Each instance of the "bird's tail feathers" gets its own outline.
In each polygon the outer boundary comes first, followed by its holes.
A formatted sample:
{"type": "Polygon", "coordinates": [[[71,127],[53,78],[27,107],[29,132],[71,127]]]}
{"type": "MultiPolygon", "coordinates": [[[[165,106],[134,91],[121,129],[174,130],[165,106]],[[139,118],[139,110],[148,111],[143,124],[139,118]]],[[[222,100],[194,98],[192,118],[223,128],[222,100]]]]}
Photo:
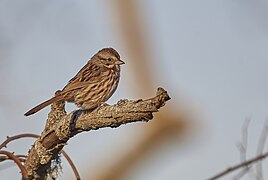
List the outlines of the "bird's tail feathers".
{"type": "Polygon", "coordinates": [[[57,102],[61,100],[63,100],[63,96],[60,95],[53,97],[50,99],[42,103],[31,109],[23,115],[28,116],[33,114],[39,111],[49,105],[55,102],[57,102]]]}

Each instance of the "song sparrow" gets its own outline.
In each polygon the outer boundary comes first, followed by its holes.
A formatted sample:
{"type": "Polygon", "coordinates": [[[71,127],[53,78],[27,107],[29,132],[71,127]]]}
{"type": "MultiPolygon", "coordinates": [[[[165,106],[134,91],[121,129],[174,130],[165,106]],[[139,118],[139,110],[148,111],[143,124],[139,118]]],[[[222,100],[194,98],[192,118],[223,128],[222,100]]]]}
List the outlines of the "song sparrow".
{"type": "Polygon", "coordinates": [[[68,102],[72,102],[83,109],[92,109],[97,107],[109,99],[115,91],[118,85],[119,80],[120,76],[120,65],[125,64],[121,59],[120,61],[120,56],[117,51],[112,48],[104,48],[95,54],[87,63],[68,83],[59,93],[50,99],[38,105],[27,112],[23,115],[28,116],[37,112],[47,106],[55,102],[63,100],[68,102]]]}

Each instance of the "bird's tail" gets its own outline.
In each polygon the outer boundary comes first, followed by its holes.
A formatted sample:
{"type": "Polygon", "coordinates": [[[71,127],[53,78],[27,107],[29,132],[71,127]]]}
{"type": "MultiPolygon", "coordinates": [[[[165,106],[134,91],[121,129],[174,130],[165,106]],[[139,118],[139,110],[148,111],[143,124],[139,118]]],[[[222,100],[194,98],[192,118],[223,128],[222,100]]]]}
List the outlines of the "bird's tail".
{"type": "Polygon", "coordinates": [[[63,100],[63,96],[60,95],[53,97],[50,99],[42,103],[31,109],[23,115],[28,116],[33,114],[44,108],[49,105],[55,102],[57,102],[61,100],[63,100]]]}

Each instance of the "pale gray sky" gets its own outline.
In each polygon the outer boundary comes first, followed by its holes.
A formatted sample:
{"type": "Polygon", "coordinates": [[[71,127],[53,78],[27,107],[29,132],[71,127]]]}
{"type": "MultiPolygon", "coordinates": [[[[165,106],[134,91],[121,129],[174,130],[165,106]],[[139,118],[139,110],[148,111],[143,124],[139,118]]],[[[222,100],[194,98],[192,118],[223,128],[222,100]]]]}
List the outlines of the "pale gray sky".
{"type": "MultiPolygon", "coordinates": [[[[146,36],[153,50],[152,68],[157,72],[154,85],[166,87],[172,99],[164,109],[183,101],[194,104],[194,109],[203,116],[199,119],[203,125],[190,142],[171,146],[166,149],[162,149],[146,160],[142,166],[128,175],[127,179],[155,180],[170,179],[183,179],[192,180],[205,179],[239,161],[239,154],[235,145],[240,139],[240,133],[242,125],[246,117],[252,117],[249,129],[249,157],[254,156],[261,129],[268,114],[268,49],[268,0],[220,0],[216,1],[208,0],[172,0],[166,1],[154,0],[138,1],[146,23],[146,36]]],[[[0,135],[1,142],[6,136],[26,132],[41,133],[48,108],[28,118],[23,117],[24,112],[29,108],[50,97],[56,89],[61,89],[66,83],[86,62],[96,51],[102,48],[111,46],[118,50],[126,63],[123,68],[121,81],[118,90],[108,103],[113,103],[122,98],[134,98],[140,97],[127,86],[138,87],[131,83],[134,73],[130,74],[131,68],[128,64],[127,54],[123,49],[120,36],[111,25],[116,20],[111,16],[112,11],[108,6],[110,1],[100,0],[85,1],[81,0],[48,1],[34,0],[0,0],[0,73],[1,77],[0,82],[2,89],[0,93],[0,114],[1,118],[0,135]]],[[[83,178],[91,171],[97,171],[98,165],[105,161],[109,161],[111,157],[107,155],[107,150],[112,154],[120,154],[118,147],[124,145],[138,133],[138,125],[132,124],[115,129],[107,129],[81,134],[71,140],[65,148],[76,164],[83,178]]],[[[10,164],[0,164],[0,179],[18,179],[17,167],[3,168],[10,164]]],[[[18,152],[27,152],[32,142],[23,140],[15,143],[12,147],[18,152]]],[[[73,175],[68,165],[64,163],[64,173],[60,179],[72,179],[73,175]]],[[[267,173],[268,164],[265,160],[264,167],[267,173]]],[[[143,127],[151,125],[146,123],[143,127]]],[[[71,109],[75,106],[67,106],[71,109]]]]}

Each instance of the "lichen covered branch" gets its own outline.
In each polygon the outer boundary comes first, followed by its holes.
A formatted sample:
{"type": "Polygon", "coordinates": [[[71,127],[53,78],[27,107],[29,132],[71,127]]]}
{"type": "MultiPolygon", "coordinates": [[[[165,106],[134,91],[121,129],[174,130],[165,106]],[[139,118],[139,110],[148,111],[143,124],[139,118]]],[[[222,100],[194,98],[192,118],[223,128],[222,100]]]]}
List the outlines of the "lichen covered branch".
{"type": "Polygon", "coordinates": [[[50,173],[51,161],[57,159],[60,151],[66,144],[69,139],[75,135],[81,132],[99,129],[100,128],[110,127],[114,128],[124,124],[141,121],[150,121],[153,117],[153,113],[157,112],[170,98],[167,93],[163,88],[158,88],[156,96],[146,100],[120,100],[116,105],[104,105],[92,111],[84,111],[80,110],[74,111],[67,115],[64,109],[65,103],[63,102],[59,102],[52,104],[52,108],[47,120],[46,126],[40,137],[35,142],[29,152],[28,157],[25,162],[25,167],[29,176],[34,179],[41,179],[45,177],[50,173]]]}

